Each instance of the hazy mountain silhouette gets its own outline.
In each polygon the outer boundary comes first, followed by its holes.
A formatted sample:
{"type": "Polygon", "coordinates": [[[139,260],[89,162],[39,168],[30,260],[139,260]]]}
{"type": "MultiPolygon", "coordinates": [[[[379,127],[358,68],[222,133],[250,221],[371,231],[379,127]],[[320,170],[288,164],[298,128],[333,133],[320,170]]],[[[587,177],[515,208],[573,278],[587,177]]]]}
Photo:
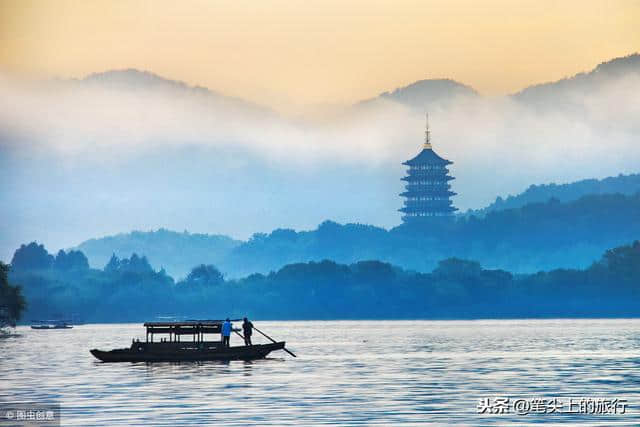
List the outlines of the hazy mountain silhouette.
{"type": "Polygon", "coordinates": [[[89,259],[92,267],[101,269],[106,265],[113,254],[120,258],[126,258],[134,254],[142,254],[146,256],[151,264],[164,268],[170,275],[176,278],[186,277],[193,266],[199,264],[220,264],[230,251],[242,243],[227,236],[220,235],[196,234],[186,232],[177,232],[164,229],[149,232],[137,231],[88,240],[77,246],[89,259]]]}
{"type": "Polygon", "coordinates": [[[557,184],[553,183],[538,185],[532,185],[523,192],[516,195],[511,195],[505,198],[499,197],[495,201],[485,208],[476,210],[470,210],[462,215],[472,215],[483,216],[490,212],[507,209],[518,208],[530,203],[545,202],[551,199],[556,199],[563,202],[576,200],[584,196],[592,194],[620,194],[631,195],[640,191],[640,174],[621,175],[614,177],[608,177],[600,180],[594,179],[587,179],[565,184],[557,184]]]}
{"type": "Polygon", "coordinates": [[[131,68],[129,69],[115,70],[111,70],[89,74],[84,78],[76,81],[85,83],[98,84],[116,89],[135,90],[166,89],[170,89],[178,91],[189,91],[203,93],[216,96],[223,96],[211,90],[198,86],[190,86],[183,82],[179,81],[171,80],[148,71],[144,71],[131,68]]]}
{"type": "MultiPolygon", "coordinates": [[[[616,58],[602,63],[590,71],[577,74],[557,81],[531,85],[508,97],[524,104],[537,107],[555,107],[569,104],[575,96],[582,96],[595,93],[599,88],[614,81],[631,76],[640,76],[640,54],[636,53],[625,57],[616,58]]],[[[465,84],[449,79],[425,79],[391,91],[385,92],[374,98],[358,102],[355,107],[369,106],[384,100],[388,100],[401,104],[419,112],[423,112],[436,105],[446,105],[459,101],[464,101],[464,97],[473,98],[481,97],[475,89],[465,84]]]]}
{"type": "Polygon", "coordinates": [[[184,98],[191,98],[195,100],[211,102],[217,106],[232,108],[236,113],[242,110],[247,113],[271,115],[275,114],[273,110],[239,98],[225,95],[208,88],[200,86],[191,86],[184,82],[170,79],[160,76],[152,72],[130,68],[130,69],[115,70],[93,73],[82,79],[74,79],[67,82],[88,86],[97,86],[107,90],[115,90],[141,94],[154,92],[184,98]]]}
{"type": "MultiPolygon", "coordinates": [[[[613,80],[633,75],[640,76],[640,54],[636,53],[623,57],[615,58],[601,63],[592,70],[556,81],[531,85],[515,93],[511,97],[522,102],[535,105],[545,104],[552,99],[560,99],[570,93],[590,93],[600,86],[613,80]]],[[[199,86],[191,86],[183,82],[169,79],[147,71],[132,69],[123,69],[93,73],[82,79],[73,81],[89,84],[97,84],[106,88],[133,91],[168,90],[180,93],[210,97],[236,106],[267,113],[274,112],[270,109],[236,97],[225,96],[211,89],[199,86]]],[[[390,100],[414,109],[423,110],[430,105],[454,102],[458,97],[479,97],[478,92],[469,85],[446,78],[420,80],[403,87],[382,93],[376,97],[358,102],[355,106],[364,106],[382,100],[390,100]]]]}
{"type": "MultiPolygon", "coordinates": [[[[185,277],[190,268],[198,264],[213,264],[229,277],[238,277],[277,270],[287,264],[328,259],[340,263],[350,263],[372,259],[384,261],[410,270],[429,271],[443,258],[456,257],[478,260],[484,264],[520,273],[529,273],[552,268],[582,268],[589,265],[604,249],[635,239],[640,231],[640,191],[632,195],[614,194],[596,194],[565,202],[553,198],[542,202],[532,202],[520,207],[491,211],[482,217],[470,216],[415,227],[405,225],[388,230],[383,228],[360,224],[340,224],[327,220],[311,231],[297,231],[289,229],[277,229],[268,234],[256,233],[248,241],[240,242],[224,236],[194,235],[163,230],[152,232],[136,232],[87,241],[76,247],[89,257],[92,266],[101,268],[113,253],[123,258],[135,253],[146,255],[153,264],[162,267],[175,277],[185,277]]],[[[562,186],[558,186],[571,196],[575,195],[562,186]]],[[[520,197],[525,200],[531,191],[520,197]]]]}
{"type": "Polygon", "coordinates": [[[615,80],[631,77],[640,78],[640,54],[636,53],[623,57],[617,58],[601,63],[589,72],[584,72],[553,82],[549,82],[530,86],[512,95],[515,100],[537,107],[548,107],[554,105],[580,104],[572,100],[576,96],[596,93],[599,89],[615,80]]]}
{"type": "MultiPolygon", "coordinates": [[[[610,220],[609,210],[623,209],[617,215],[628,215],[636,206],[637,197],[619,199],[608,195],[620,194],[631,196],[640,192],[640,173],[601,179],[589,179],[566,184],[531,185],[525,192],[504,199],[500,198],[485,208],[467,212],[461,216],[484,218],[487,214],[510,210],[512,214],[502,214],[478,224],[472,221],[455,232],[461,235],[442,236],[444,247],[423,251],[421,241],[405,242],[397,237],[399,232],[392,233],[382,228],[357,224],[341,225],[328,221],[320,225],[315,230],[298,232],[286,229],[278,229],[269,234],[256,233],[249,241],[236,240],[224,235],[193,234],[162,229],[155,231],[137,231],[88,240],[75,247],[86,254],[93,268],[103,268],[112,255],[127,257],[134,253],[146,255],[153,265],[161,266],[174,278],[184,278],[195,264],[213,264],[222,268],[224,272],[234,277],[278,268],[289,263],[313,260],[331,259],[340,262],[355,262],[365,259],[382,259],[403,267],[427,271],[439,257],[454,256],[472,257],[516,271],[533,271],[555,267],[578,267],[588,265],[596,254],[605,248],[633,238],[635,227],[631,222],[617,226],[610,220]],[[539,233],[552,222],[568,226],[579,218],[585,218],[594,224],[589,234],[572,233],[575,242],[563,241],[558,246],[552,242],[543,248],[546,255],[523,247],[511,253],[508,235],[502,247],[508,247],[509,256],[493,247],[476,251],[458,251],[454,249],[457,239],[465,240],[464,234],[483,227],[496,228],[496,222],[504,221],[503,227],[511,227],[509,233],[526,233],[525,227],[540,227],[539,233]],[[572,216],[557,218],[559,203],[575,202],[584,196],[603,195],[589,203],[579,202],[572,216]],[[538,219],[531,218],[522,224],[511,224],[515,217],[523,217],[533,210],[538,219]],[[397,251],[389,249],[395,245],[401,246],[397,251]]],[[[496,240],[501,233],[496,229],[489,237],[496,240]]],[[[476,245],[484,246],[479,240],[476,245]]]]}
{"type": "Polygon", "coordinates": [[[398,88],[392,91],[383,93],[374,98],[359,102],[355,107],[365,107],[370,106],[385,100],[389,100],[403,105],[415,110],[422,111],[430,107],[437,105],[446,105],[454,102],[461,97],[476,97],[480,95],[471,87],[450,79],[425,79],[413,83],[407,86],[398,88]]]}

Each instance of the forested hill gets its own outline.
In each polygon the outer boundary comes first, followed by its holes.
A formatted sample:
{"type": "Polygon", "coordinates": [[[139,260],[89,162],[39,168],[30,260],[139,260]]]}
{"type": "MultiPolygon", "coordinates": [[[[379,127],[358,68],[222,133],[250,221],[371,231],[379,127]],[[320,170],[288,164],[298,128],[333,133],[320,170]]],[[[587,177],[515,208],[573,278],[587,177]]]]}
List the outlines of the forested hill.
{"type": "Polygon", "coordinates": [[[113,254],[121,258],[130,256],[135,253],[145,255],[152,264],[163,268],[171,275],[177,278],[185,277],[193,265],[204,263],[220,264],[231,250],[242,243],[225,235],[194,234],[186,232],[177,232],[164,229],[146,232],[137,231],[88,240],[78,245],[76,249],[80,250],[87,256],[92,267],[101,268],[105,266],[113,254]]]}
{"type": "Polygon", "coordinates": [[[640,237],[640,193],[630,196],[618,194],[586,196],[577,200],[564,203],[554,199],[543,203],[533,203],[520,208],[492,212],[481,219],[473,216],[450,221],[435,221],[428,225],[411,227],[401,226],[388,231],[377,227],[355,224],[342,225],[327,221],[312,231],[276,230],[269,234],[258,234],[232,251],[219,266],[226,273],[235,277],[258,272],[267,273],[278,269],[287,264],[328,259],[347,264],[369,259],[376,259],[408,269],[425,272],[433,269],[441,259],[452,257],[478,260],[484,265],[520,273],[528,273],[560,267],[569,268],[585,268],[605,250],[640,237]]]}
{"type": "Polygon", "coordinates": [[[476,210],[470,210],[463,214],[466,216],[470,215],[483,216],[492,211],[516,208],[524,206],[531,203],[545,202],[553,198],[563,201],[571,201],[590,194],[614,194],[618,193],[622,194],[631,195],[640,191],[640,174],[621,175],[614,177],[608,177],[600,180],[596,179],[587,179],[565,184],[554,184],[532,185],[523,192],[514,196],[509,196],[505,198],[499,197],[491,204],[485,208],[476,210]]]}
{"type": "Polygon", "coordinates": [[[211,318],[248,316],[253,319],[417,319],[520,318],[548,317],[640,317],[640,241],[607,251],[600,259],[584,270],[557,270],[529,275],[514,275],[507,271],[483,268],[478,262],[452,258],[440,261],[431,273],[416,273],[377,261],[363,261],[349,265],[327,261],[292,264],[266,275],[254,274],[240,280],[225,280],[214,266],[198,266],[183,280],[176,283],[162,271],[154,271],[144,257],[134,256],[128,259],[112,258],[103,270],[89,269],[82,253],[60,253],[54,258],[40,245],[34,243],[20,248],[13,260],[18,261],[10,274],[11,283],[22,285],[27,302],[26,319],[74,315],[88,322],[139,322],[165,316],[184,318],[211,318]]]}

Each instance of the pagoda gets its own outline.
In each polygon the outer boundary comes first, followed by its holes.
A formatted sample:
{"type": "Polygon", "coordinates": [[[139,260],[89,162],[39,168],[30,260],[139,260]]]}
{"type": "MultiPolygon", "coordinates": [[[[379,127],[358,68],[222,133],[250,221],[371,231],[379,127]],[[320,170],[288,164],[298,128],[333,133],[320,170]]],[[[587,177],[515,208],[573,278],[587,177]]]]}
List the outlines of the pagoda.
{"type": "Polygon", "coordinates": [[[406,181],[405,191],[399,195],[405,198],[404,205],[399,211],[403,213],[402,219],[404,223],[414,223],[438,217],[450,217],[457,208],[453,207],[450,198],[458,193],[451,191],[448,182],[454,179],[449,173],[447,168],[452,162],[441,157],[433,151],[430,141],[430,132],[427,114],[425,140],[422,151],[415,157],[402,164],[409,167],[407,175],[401,179],[406,181]]]}

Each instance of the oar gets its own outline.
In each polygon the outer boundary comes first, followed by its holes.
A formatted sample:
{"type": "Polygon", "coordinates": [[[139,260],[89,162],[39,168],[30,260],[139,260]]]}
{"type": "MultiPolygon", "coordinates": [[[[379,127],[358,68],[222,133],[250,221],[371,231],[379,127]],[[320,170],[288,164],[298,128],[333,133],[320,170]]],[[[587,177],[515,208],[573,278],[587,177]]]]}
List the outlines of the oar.
{"type": "MultiPolygon", "coordinates": [[[[268,339],[274,343],[278,342],[276,341],[267,335],[254,326],[253,325],[253,329],[254,329],[268,339]]],[[[285,348],[282,349],[284,350],[292,356],[295,357],[297,357],[294,353],[285,348]]]]}
{"type": "Polygon", "coordinates": [[[237,331],[235,330],[232,331],[234,332],[244,340],[245,337],[237,331]]]}

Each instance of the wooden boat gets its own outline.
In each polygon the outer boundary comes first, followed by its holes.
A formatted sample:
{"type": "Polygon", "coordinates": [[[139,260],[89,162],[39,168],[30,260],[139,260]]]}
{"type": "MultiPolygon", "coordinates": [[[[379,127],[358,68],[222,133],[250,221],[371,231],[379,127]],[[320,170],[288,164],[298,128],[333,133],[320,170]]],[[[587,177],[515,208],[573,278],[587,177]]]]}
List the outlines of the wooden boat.
{"type": "Polygon", "coordinates": [[[103,362],[155,362],[178,361],[201,361],[252,360],[264,358],[271,352],[277,350],[285,350],[285,341],[277,342],[268,337],[273,343],[244,346],[224,347],[221,340],[206,340],[206,334],[221,334],[222,326],[222,321],[188,321],[186,322],[148,322],[144,324],[146,328],[146,341],[140,341],[134,340],[129,348],[116,349],[108,351],[94,349],[90,350],[92,355],[103,362]],[[161,338],[160,342],[154,342],[154,336],[159,334],[168,336],[168,338],[161,338]],[[182,340],[186,335],[187,339],[182,340]]]}

